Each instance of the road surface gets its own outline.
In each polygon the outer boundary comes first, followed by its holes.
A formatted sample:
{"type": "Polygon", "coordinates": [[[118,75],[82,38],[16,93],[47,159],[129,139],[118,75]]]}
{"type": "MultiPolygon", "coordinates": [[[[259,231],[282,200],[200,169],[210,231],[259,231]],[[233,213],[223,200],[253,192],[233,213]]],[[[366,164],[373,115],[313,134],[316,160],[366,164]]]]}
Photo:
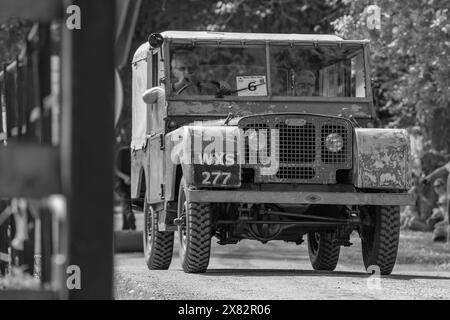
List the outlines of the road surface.
{"type": "Polygon", "coordinates": [[[173,261],[168,271],[148,271],[141,253],[121,253],[115,255],[115,299],[147,299],[154,300],[185,299],[205,299],[209,300],[246,299],[282,300],[289,299],[450,299],[450,245],[431,242],[431,233],[401,232],[400,252],[392,276],[370,278],[363,268],[360,241],[356,234],[352,238],[353,246],[341,249],[341,256],[335,272],[319,272],[313,271],[309,261],[306,242],[301,245],[279,242],[271,242],[264,244],[248,240],[235,245],[219,246],[213,240],[212,253],[208,271],[204,274],[187,274],[182,271],[176,243],[173,261]]]}

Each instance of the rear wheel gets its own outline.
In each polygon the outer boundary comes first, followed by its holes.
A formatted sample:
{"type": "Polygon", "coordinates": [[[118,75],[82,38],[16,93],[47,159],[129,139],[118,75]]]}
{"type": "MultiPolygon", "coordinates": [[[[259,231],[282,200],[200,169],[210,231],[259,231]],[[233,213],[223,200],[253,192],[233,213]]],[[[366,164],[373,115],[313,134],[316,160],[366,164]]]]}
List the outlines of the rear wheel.
{"type": "Polygon", "coordinates": [[[365,268],[367,269],[371,266],[379,266],[381,275],[387,275],[391,273],[394,267],[396,260],[399,242],[400,224],[400,210],[399,206],[370,206],[361,208],[362,218],[361,236],[362,242],[362,251],[365,268]]]}
{"type": "Polygon", "coordinates": [[[147,265],[150,270],[165,270],[169,268],[172,259],[174,240],[174,232],[163,232],[157,231],[157,219],[156,214],[149,204],[145,200],[144,205],[144,219],[145,221],[144,226],[143,239],[145,260],[147,265]]]}
{"type": "Polygon", "coordinates": [[[178,229],[178,235],[180,246],[180,257],[183,270],[188,273],[202,273],[206,271],[208,266],[210,257],[211,235],[211,212],[209,204],[192,202],[187,201],[186,192],[187,192],[185,180],[181,179],[180,185],[178,203],[178,217],[182,222],[178,229]]]}
{"type": "Polygon", "coordinates": [[[322,232],[312,232],[308,234],[308,250],[310,259],[312,266],[315,270],[322,270],[331,271],[335,269],[337,265],[339,258],[340,250],[340,246],[333,244],[332,237],[330,233],[322,232]]]}

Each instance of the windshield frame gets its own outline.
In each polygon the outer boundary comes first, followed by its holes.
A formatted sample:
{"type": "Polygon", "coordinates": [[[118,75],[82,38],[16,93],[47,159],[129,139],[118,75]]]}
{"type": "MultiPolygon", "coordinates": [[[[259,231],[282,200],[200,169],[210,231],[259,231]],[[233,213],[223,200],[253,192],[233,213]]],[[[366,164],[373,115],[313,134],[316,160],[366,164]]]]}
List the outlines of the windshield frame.
{"type": "Polygon", "coordinates": [[[265,58],[267,82],[267,96],[242,96],[226,95],[219,97],[212,95],[175,95],[170,85],[165,85],[166,93],[166,99],[170,101],[196,101],[200,100],[205,101],[279,101],[297,101],[301,102],[305,101],[330,102],[330,101],[341,102],[373,102],[372,90],[370,78],[370,68],[368,50],[368,42],[346,40],[339,42],[322,41],[321,43],[308,41],[263,41],[259,40],[253,41],[248,41],[239,43],[230,41],[212,41],[210,40],[198,41],[187,39],[183,41],[179,40],[169,40],[164,44],[163,48],[165,71],[165,80],[166,84],[171,84],[171,76],[170,53],[172,45],[183,45],[190,44],[193,46],[201,46],[205,45],[209,46],[240,47],[256,47],[265,46],[265,58]],[[317,46],[325,45],[338,47],[344,44],[360,45],[363,52],[364,66],[365,97],[335,97],[313,96],[276,96],[272,95],[272,83],[270,59],[270,49],[272,45],[277,46],[284,45],[294,47],[296,46],[307,47],[312,45],[317,46]]]}

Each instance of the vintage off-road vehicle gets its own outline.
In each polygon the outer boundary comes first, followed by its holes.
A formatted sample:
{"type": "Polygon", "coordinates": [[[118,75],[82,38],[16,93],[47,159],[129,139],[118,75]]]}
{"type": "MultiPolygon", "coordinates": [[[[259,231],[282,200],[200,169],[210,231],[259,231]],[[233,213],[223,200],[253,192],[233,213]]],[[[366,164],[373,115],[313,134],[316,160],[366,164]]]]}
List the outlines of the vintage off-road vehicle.
{"type": "Polygon", "coordinates": [[[310,261],[315,270],[334,270],[337,264],[341,246],[350,246],[350,233],[357,230],[362,242],[362,256],[365,267],[378,267],[382,274],[390,274],[395,264],[399,240],[400,206],[413,203],[413,196],[406,191],[410,188],[410,140],[405,130],[376,128],[376,116],[372,99],[368,41],[345,40],[333,35],[265,34],[168,31],[150,35],[149,40],[138,49],[132,61],[133,79],[131,166],[131,195],[134,202],[142,204],[145,215],[144,246],[146,263],[150,269],[167,269],[171,262],[175,238],[179,242],[182,267],[185,272],[205,272],[208,267],[212,237],[216,237],[220,245],[235,244],[244,238],[264,242],[279,240],[300,244],[307,236],[310,261]]]}

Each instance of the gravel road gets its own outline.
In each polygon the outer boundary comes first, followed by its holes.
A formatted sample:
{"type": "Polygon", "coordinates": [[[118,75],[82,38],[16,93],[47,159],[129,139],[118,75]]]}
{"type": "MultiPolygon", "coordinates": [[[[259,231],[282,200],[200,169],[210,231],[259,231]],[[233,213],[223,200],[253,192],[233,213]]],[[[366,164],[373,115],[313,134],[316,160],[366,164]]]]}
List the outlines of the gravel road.
{"type": "Polygon", "coordinates": [[[274,300],[289,299],[450,299],[450,248],[447,244],[431,242],[431,233],[402,232],[399,253],[396,266],[391,276],[370,278],[365,271],[362,263],[360,241],[356,235],[352,238],[354,245],[348,248],[342,248],[338,266],[335,272],[319,272],[313,271],[309,261],[306,243],[299,245],[281,242],[272,242],[261,244],[255,241],[243,241],[236,245],[218,246],[213,240],[212,253],[208,271],[204,274],[187,274],[182,271],[176,246],[170,270],[164,271],[148,271],[141,253],[123,253],[115,255],[115,299],[148,299],[152,300],[185,299],[249,299],[253,300],[260,299],[274,300]]]}

